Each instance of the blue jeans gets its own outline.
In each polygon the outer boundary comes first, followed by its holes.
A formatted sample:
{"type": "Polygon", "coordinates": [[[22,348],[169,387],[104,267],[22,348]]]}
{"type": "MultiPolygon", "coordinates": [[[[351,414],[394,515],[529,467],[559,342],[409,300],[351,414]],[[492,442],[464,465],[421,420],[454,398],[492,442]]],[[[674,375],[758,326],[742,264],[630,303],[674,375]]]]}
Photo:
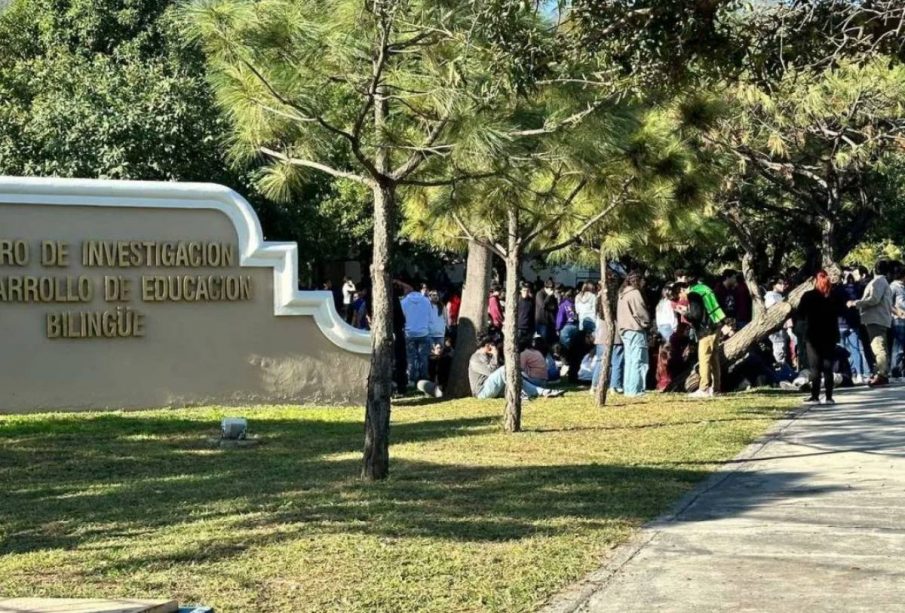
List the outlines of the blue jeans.
{"type": "MultiPolygon", "coordinates": [[[[485,381],[477,395],[477,399],[485,399],[498,398],[504,395],[506,386],[505,373],[505,367],[501,366],[488,377],[485,381]]],[[[526,379],[523,374],[522,389],[529,397],[533,398],[538,396],[544,388],[536,386],[526,379]]]]}
{"type": "Polygon", "coordinates": [[[406,336],[406,346],[409,382],[414,384],[423,379],[428,379],[428,360],[431,349],[431,340],[430,336],[414,337],[406,336]]]}
{"type": "Polygon", "coordinates": [[[892,328],[893,334],[893,346],[892,353],[890,357],[890,370],[896,376],[902,376],[902,372],[903,358],[905,358],[905,320],[895,320],[892,328]]]}
{"type": "MultiPolygon", "coordinates": [[[[609,388],[615,390],[623,391],[624,365],[624,350],[623,345],[614,345],[611,358],[611,364],[609,388]]],[[[603,356],[606,345],[598,345],[596,350],[598,358],[596,365],[592,374],[592,387],[597,387],[603,368],[603,356]]]]}
{"type": "Polygon", "coordinates": [[[647,335],[641,331],[623,331],[622,336],[625,354],[625,379],[624,392],[626,396],[636,396],[641,394],[645,391],[647,374],[649,367],[649,360],[647,340],[647,335]]]}
{"type": "Polygon", "coordinates": [[[868,365],[861,346],[861,342],[857,330],[841,330],[841,343],[844,349],[848,351],[850,355],[849,361],[853,375],[870,376],[870,369],[868,365]]]}

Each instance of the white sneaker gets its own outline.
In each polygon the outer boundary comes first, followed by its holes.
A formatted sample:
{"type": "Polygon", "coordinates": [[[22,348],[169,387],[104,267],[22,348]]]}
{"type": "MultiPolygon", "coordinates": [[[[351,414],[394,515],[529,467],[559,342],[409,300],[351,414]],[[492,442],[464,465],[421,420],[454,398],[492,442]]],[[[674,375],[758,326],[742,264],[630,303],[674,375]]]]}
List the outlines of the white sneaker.
{"type": "Polygon", "coordinates": [[[865,382],[864,381],[861,375],[857,374],[856,374],[852,376],[852,381],[854,385],[861,385],[865,382]]]}
{"type": "Polygon", "coordinates": [[[689,394],[688,396],[692,398],[712,398],[714,395],[712,388],[707,388],[705,389],[700,389],[696,391],[689,394]]]}

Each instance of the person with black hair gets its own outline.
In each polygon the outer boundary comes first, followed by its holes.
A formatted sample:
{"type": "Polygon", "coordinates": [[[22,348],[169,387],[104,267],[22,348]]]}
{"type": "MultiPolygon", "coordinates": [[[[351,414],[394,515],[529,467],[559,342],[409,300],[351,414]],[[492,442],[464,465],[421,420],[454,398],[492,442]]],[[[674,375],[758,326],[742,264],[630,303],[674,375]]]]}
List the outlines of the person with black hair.
{"type": "Polygon", "coordinates": [[[490,295],[488,299],[488,315],[490,323],[490,327],[497,332],[501,332],[503,328],[504,315],[501,297],[502,288],[499,283],[494,282],[490,288],[490,295]]]}
{"type": "Polygon", "coordinates": [[[726,323],[727,317],[722,309],[714,292],[706,284],[698,282],[688,287],[682,287],[679,292],[681,300],[688,306],[680,306],[679,310],[693,328],[697,339],[698,353],[698,369],[700,378],[699,389],[691,395],[697,397],[711,397],[721,392],[721,382],[722,366],[720,356],[720,344],[722,335],[731,333],[731,327],[726,323]]]}
{"type": "Polygon", "coordinates": [[[517,318],[518,340],[528,342],[532,338],[535,332],[535,303],[531,291],[531,286],[527,282],[521,281],[519,289],[519,293],[517,305],[517,318]]]}
{"type": "Polygon", "coordinates": [[[879,260],[876,264],[874,277],[867,285],[863,296],[860,300],[848,302],[847,306],[859,308],[862,324],[867,328],[870,344],[874,354],[876,363],[876,374],[869,382],[869,386],[880,386],[888,384],[889,366],[887,348],[887,335],[892,323],[893,293],[886,277],[890,272],[888,260],[879,260]]]}
{"type": "Polygon", "coordinates": [[[644,394],[649,367],[648,334],[651,324],[651,319],[641,290],[645,282],[638,272],[632,272],[627,277],[620,290],[617,305],[617,328],[622,338],[625,352],[624,391],[625,396],[635,396],[644,394]]]}
{"type": "Polygon", "coordinates": [[[719,281],[713,288],[713,292],[716,297],[720,307],[727,318],[734,320],[736,316],[736,300],[738,280],[738,273],[732,269],[726,269],[723,272],[719,281]]]}
{"type": "MultiPolygon", "coordinates": [[[[502,362],[500,349],[492,336],[485,334],[478,337],[478,348],[470,358],[468,374],[472,394],[477,398],[482,399],[499,398],[505,394],[506,386],[505,368],[502,362]]],[[[523,378],[522,385],[522,393],[531,399],[538,396],[549,397],[555,397],[563,395],[563,390],[554,390],[534,385],[523,378]]]]}
{"type": "Polygon", "coordinates": [[[893,296],[893,324],[892,329],[893,335],[893,345],[890,371],[893,377],[903,377],[903,360],[905,360],[905,265],[896,261],[892,275],[894,279],[891,285],[893,296]]]}
{"type": "MultiPolygon", "coordinates": [[[[764,294],[764,307],[768,309],[774,305],[784,301],[784,297],[786,289],[786,282],[784,278],[777,276],[773,276],[768,283],[769,290],[764,294]]],[[[776,364],[781,367],[786,364],[787,352],[787,341],[783,328],[769,336],[772,347],[772,354],[776,364]]]]}

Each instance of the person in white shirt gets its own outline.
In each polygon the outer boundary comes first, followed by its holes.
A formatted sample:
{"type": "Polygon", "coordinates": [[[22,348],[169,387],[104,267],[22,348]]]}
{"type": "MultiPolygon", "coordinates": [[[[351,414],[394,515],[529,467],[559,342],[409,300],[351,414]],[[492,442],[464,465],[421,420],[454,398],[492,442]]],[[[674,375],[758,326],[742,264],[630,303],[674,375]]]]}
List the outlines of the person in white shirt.
{"type": "Polygon", "coordinates": [[[445,338],[447,321],[445,308],[440,299],[439,291],[435,290],[430,290],[428,296],[431,306],[431,316],[429,326],[429,334],[432,346],[436,349],[438,346],[442,348],[445,338]]]}
{"type": "Polygon", "coordinates": [[[400,300],[405,319],[405,334],[409,381],[416,383],[421,380],[428,378],[428,361],[431,349],[430,326],[432,315],[432,311],[436,311],[427,297],[420,292],[408,287],[408,293],[400,300]]]}
{"type": "Polygon", "coordinates": [[[661,299],[657,305],[655,313],[657,330],[664,343],[668,343],[678,326],[678,317],[675,309],[675,305],[677,298],[673,285],[669,284],[662,290],[661,299]]]}
{"type": "Polygon", "coordinates": [[[354,298],[354,296],[357,290],[355,283],[348,277],[344,275],[343,280],[342,292],[343,300],[343,317],[346,322],[351,323],[353,315],[352,308],[351,309],[354,298]]]}
{"type": "MultiPolygon", "coordinates": [[[[780,277],[772,277],[769,282],[770,290],[765,293],[764,298],[764,306],[768,309],[774,305],[783,301],[786,288],[786,283],[784,279],[780,277]]],[[[781,366],[785,363],[787,355],[786,348],[786,341],[784,333],[781,330],[769,336],[772,346],[773,357],[777,364],[781,366]]]]}
{"type": "Polygon", "coordinates": [[[597,300],[597,289],[594,283],[590,282],[585,282],[574,300],[574,305],[580,328],[586,332],[592,333],[595,329],[597,300]]]}

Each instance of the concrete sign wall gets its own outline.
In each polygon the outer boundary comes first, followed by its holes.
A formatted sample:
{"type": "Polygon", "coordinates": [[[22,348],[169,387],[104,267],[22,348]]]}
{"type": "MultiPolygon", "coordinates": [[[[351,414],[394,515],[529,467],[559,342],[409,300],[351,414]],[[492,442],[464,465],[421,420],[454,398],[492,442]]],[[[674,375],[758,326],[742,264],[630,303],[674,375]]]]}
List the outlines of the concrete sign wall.
{"type": "Polygon", "coordinates": [[[229,189],[215,185],[0,177],[0,412],[102,408],[134,408],[189,404],[306,403],[348,403],[361,401],[365,392],[371,338],[340,321],[330,293],[297,291],[297,249],[294,243],[264,243],[258,219],[246,201],[229,189]]]}

